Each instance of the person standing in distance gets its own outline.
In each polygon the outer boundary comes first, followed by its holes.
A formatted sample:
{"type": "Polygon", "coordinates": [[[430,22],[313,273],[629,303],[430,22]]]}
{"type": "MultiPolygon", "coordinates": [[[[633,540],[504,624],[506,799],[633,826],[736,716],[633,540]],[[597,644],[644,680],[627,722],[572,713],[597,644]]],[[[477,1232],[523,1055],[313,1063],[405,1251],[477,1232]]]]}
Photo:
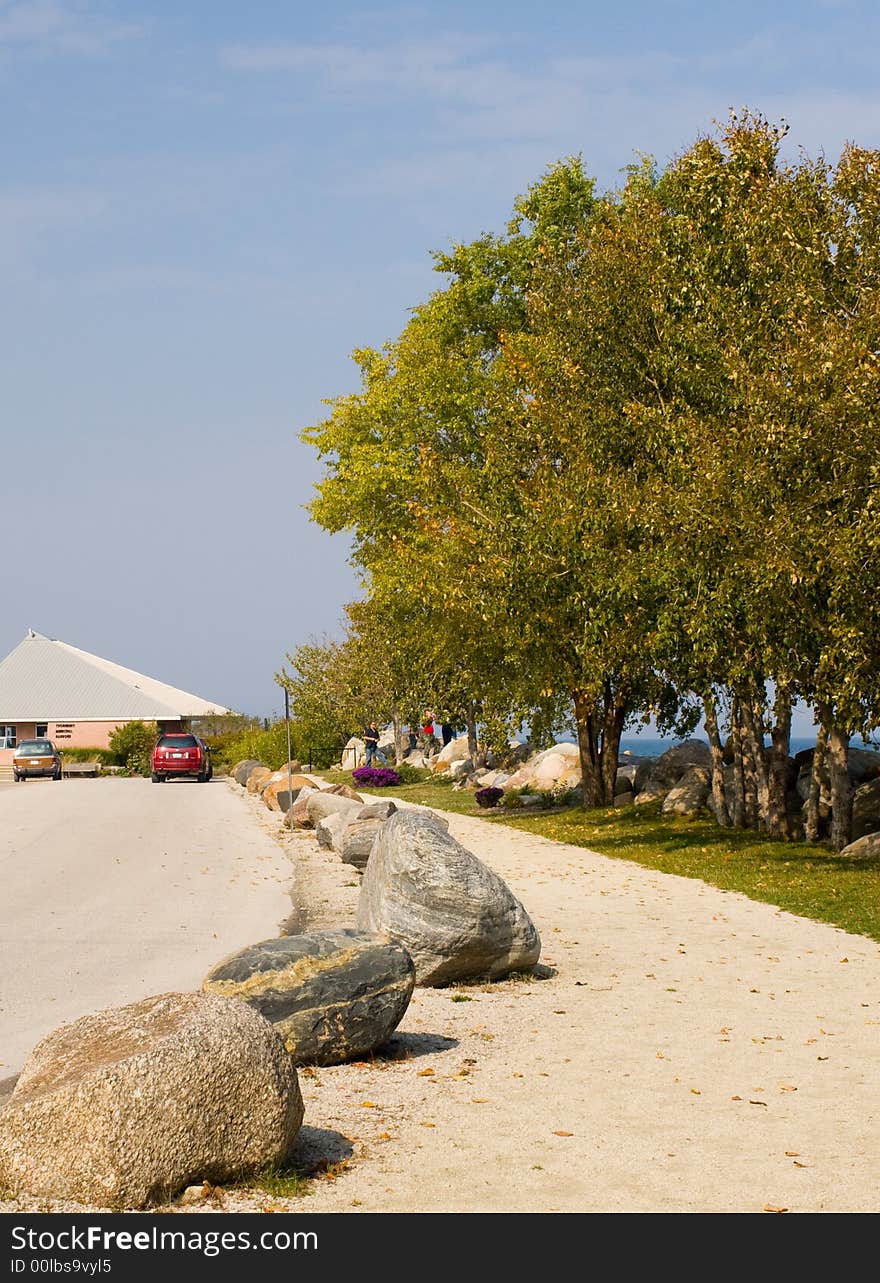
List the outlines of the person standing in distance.
{"type": "Polygon", "coordinates": [[[383,753],[378,749],[380,734],[376,723],[374,719],[365,730],[363,736],[366,748],[366,766],[369,767],[372,765],[374,758],[382,764],[386,764],[387,760],[383,753]]]}

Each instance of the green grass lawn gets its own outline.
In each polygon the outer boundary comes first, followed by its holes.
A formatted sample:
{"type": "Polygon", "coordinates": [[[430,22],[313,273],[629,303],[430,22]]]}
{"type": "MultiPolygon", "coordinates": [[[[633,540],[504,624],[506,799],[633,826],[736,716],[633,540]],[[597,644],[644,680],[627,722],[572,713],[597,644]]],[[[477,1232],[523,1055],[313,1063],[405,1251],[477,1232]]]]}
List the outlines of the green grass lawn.
{"type": "MultiPolygon", "coordinates": [[[[693,819],[661,816],[659,803],[624,808],[586,811],[579,808],[537,813],[486,814],[476,805],[472,791],[452,789],[450,783],[431,779],[383,790],[358,789],[365,795],[376,792],[439,809],[483,818],[486,823],[506,825],[676,875],[697,878],[716,887],[740,892],[751,898],[880,942],[880,866],[841,859],[826,846],[772,841],[753,833],[720,829],[710,816],[693,819]]],[[[320,772],[329,783],[352,783],[350,772],[320,772]]]]}

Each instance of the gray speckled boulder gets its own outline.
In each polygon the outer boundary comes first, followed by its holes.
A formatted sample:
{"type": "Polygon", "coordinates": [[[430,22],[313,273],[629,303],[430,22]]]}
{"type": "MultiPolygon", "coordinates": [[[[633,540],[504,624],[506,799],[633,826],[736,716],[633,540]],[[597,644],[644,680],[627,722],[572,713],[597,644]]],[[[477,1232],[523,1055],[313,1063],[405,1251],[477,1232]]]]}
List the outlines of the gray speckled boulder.
{"type": "Polygon", "coordinates": [[[849,860],[880,863],[880,832],[873,832],[863,836],[842,849],[839,853],[833,851],[829,852],[829,856],[849,860]]]}
{"type": "Polygon", "coordinates": [[[711,751],[708,744],[701,740],[687,739],[680,744],[672,746],[654,761],[650,771],[650,778],[661,784],[666,784],[671,788],[678,782],[690,767],[696,766],[711,769],[712,765],[711,751]]]}
{"type": "Polygon", "coordinates": [[[205,991],[244,999],[276,1027],[295,1063],[333,1064],[356,1058],[387,1041],[406,1011],[416,979],[413,963],[406,949],[384,937],[345,929],[265,940],[228,957],[213,968],[202,985],[205,991]]]}
{"type": "Polygon", "coordinates": [[[338,838],[338,848],[342,861],[362,870],[366,867],[377,834],[387,820],[379,817],[364,817],[357,815],[345,824],[338,838]]]}
{"type": "Polygon", "coordinates": [[[355,800],[343,795],[326,791],[319,791],[309,795],[306,804],[306,810],[308,818],[313,826],[320,820],[332,813],[342,813],[348,818],[352,818],[359,810],[362,804],[361,799],[355,800]]]}
{"type": "Polygon", "coordinates": [[[687,769],[676,785],[667,793],[662,808],[662,813],[690,817],[698,814],[706,805],[711,786],[711,772],[708,768],[695,766],[687,769]]]}
{"type": "Polygon", "coordinates": [[[431,814],[402,809],[385,822],[376,838],[363,878],[357,910],[357,925],[361,930],[383,933],[400,942],[413,957],[418,985],[440,985],[468,977],[499,977],[511,971],[530,968],[539,959],[541,944],[537,931],[523,907],[501,878],[455,840],[431,814]]]}
{"type": "Polygon", "coordinates": [[[319,847],[340,851],[341,847],[341,836],[348,822],[348,817],[340,812],[334,812],[319,820],[315,826],[315,833],[319,847]]]}
{"type": "Polygon", "coordinates": [[[0,1120],[0,1183],[35,1196],[74,1200],[102,1207],[141,1207],[170,1198],[186,1186],[205,1179],[217,1184],[287,1158],[302,1122],[303,1108],[296,1071],[276,1030],[246,1003],[200,993],[168,993],[84,1017],[49,1034],[33,1049],[0,1120]]]}
{"type": "Polygon", "coordinates": [[[393,801],[385,799],[370,803],[365,803],[357,814],[357,818],[362,819],[374,818],[383,820],[388,818],[398,810],[397,806],[393,801]]]}

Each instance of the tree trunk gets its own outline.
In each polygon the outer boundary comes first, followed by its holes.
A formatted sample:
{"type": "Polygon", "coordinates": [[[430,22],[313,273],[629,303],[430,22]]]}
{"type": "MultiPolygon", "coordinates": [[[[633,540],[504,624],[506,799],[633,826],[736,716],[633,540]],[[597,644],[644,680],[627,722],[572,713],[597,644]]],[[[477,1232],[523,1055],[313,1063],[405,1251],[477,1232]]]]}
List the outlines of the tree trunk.
{"type": "Polygon", "coordinates": [[[395,709],[392,712],[392,719],[393,735],[395,750],[395,764],[399,765],[404,759],[406,752],[403,741],[402,721],[399,711],[395,709]]]}
{"type": "Polygon", "coordinates": [[[767,765],[763,744],[764,734],[763,707],[756,701],[743,701],[741,707],[749,759],[751,763],[754,779],[755,815],[754,828],[766,828],[769,803],[769,791],[767,765]]]}
{"type": "Polygon", "coordinates": [[[744,826],[749,829],[758,829],[758,805],[757,768],[753,748],[753,737],[749,734],[748,721],[749,716],[748,705],[741,699],[737,699],[738,724],[736,733],[739,741],[742,766],[744,805],[744,826]]]}
{"type": "Polygon", "coordinates": [[[730,806],[730,816],[733,827],[738,828],[744,828],[746,823],[744,797],[745,799],[744,769],[740,731],[740,717],[739,700],[734,696],[731,707],[731,738],[733,746],[734,766],[734,778],[733,795],[730,806]]]}
{"type": "Polygon", "coordinates": [[[828,733],[826,720],[822,715],[822,709],[820,705],[820,725],[811,765],[810,787],[805,810],[804,836],[806,841],[817,842],[820,836],[820,816],[819,811],[821,796],[822,775],[826,757],[828,733]]]}
{"type": "Polygon", "coordinates": [[[603,804],[603,785],[598,740],[596,729],[595,705],[581,692],[575,692],[573,698],[582,782],[582,796],[584,808],[594,808],[603,804]]]}
{"type": "Polygon", "coordinates": [[[468,755],[475,766],[478,752],[478,747],[475,704],[469,703],[466,716],[466,722],[468,745],[468,755]]]}
{"type": "Polygon", "coordinates": [[[619,760],[619,747],[626,716],[626,701],[619,692],[615,693],[608,683],[605,692],[602,743],[600,753],[604,804],[611,805],[616,794],[616,785],[619,760]]]}
{"type": "Polygon", "coordinates": [[[778,684],[774,706],[774,724],[771,730],[772,748],[769,755],[767,826],[771,836],[790,840],[792,836],[786,801],[788,780],[788,765],[790,754],[792,703],[790,691],[784,684],[778,684]]]}
{"type": "Polygon", "coordinates": [[[835,850],[839,851],[850,844],[852,831],[853,790],[848,771],[849,736],[836,726],[832,725],[829,736],[828,759],[831,790],[831,843],[835,850]]]}
{"type": "Polygon", "coordinates": [[[715,815],[719,826],[729,827],[731,822],[726,799],[723,771],[723,748],[718,727],[717,712],[714,697],[710,694],[703,697],[703,701],[705,725],[712,755],[712,792],[715,815]]]}

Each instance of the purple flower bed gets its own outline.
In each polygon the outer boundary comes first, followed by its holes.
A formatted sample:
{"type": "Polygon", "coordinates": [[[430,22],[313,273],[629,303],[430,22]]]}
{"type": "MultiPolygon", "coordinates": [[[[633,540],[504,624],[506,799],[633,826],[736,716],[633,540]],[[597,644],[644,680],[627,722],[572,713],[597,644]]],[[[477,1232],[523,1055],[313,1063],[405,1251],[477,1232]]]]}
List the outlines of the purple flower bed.
{"type": "Polygon", "coordinates": [[[359,786],[381,788],[397,785],[401,783],[401,777],[396,771],[390,768],[368,767],[364,766],[356,769],[352,773],[352,778],[359,786]]]}
{"type": "Polygon", "coordinates": [[[496,806],[503,795],[504,789],[496,787],[487,787],[476,791],[475,795],[475,799],[478,805],[483,808],[491,808],[496,806]]]}

